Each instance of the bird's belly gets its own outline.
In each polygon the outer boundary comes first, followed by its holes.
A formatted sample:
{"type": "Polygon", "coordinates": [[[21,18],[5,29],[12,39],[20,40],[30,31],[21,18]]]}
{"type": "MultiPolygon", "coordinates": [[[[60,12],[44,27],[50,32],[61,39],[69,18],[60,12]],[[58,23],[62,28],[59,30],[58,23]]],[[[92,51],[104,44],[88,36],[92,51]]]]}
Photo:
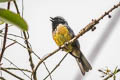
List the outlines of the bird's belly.
{"type": "MultiPolygon", "coordinates": [[[[54,35],[53,33],[53,38],[56,43],[58,46],[62,46],[65,42],[68,42],[71,38],[71,37],[68,31],[60,31],[56,32],[54,35]]],[[[67,52],[71,52],[72,50],[73,49],[71,44],[68,44],[63,50],[67,52]]]]}

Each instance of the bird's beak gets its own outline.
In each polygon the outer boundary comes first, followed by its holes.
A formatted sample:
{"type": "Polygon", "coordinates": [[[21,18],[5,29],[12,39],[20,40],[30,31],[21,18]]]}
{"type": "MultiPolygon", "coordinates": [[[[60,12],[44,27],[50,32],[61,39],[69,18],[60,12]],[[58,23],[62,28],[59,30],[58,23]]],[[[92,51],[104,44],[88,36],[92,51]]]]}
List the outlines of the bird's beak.
{"type": "Polygon", "coordinates": [[[55,18],[50,17],[50,21],[52,21],[53,23],[54,19],[55,18]]]}

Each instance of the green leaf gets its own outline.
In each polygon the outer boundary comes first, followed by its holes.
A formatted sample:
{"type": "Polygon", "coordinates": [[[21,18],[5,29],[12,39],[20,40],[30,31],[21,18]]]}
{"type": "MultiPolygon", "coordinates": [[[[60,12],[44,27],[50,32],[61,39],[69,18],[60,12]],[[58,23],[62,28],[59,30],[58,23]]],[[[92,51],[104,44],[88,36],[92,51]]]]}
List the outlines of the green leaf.
{"type": "Polygon", "coordinates": [[[28,26],[25,20],[19,15],[11,11],[4,9],[0,8],[0,20],[5,21],[3,22],[9,23],[15,25],[24,31],[27,31],[28,30],[28,26]]]}
{"type": "Polygon", "coordinates": [[[0,0],[0,3],[5,2],[13,1],[15,0],[0,0]]]}

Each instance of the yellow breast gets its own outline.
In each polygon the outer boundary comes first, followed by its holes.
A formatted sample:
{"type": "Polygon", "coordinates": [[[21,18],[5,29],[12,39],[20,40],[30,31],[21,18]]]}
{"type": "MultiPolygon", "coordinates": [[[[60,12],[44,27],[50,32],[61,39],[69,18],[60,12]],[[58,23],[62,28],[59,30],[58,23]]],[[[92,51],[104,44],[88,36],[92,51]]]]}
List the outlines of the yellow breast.
{"type": "MultiPolygon", "coordinates": [[[[55,31],[53,33],[53,38],[57,45],[59,46],[63,45],[63,44],[71,39],[70,33],[69,32],[67,28],[67,27],[64,26],[66,25],[59,24],[55,31]]],[[[72,45],[70,44],[65,48],[64,49],[65,51],[70,52],[72,51],[72,45]]]]}

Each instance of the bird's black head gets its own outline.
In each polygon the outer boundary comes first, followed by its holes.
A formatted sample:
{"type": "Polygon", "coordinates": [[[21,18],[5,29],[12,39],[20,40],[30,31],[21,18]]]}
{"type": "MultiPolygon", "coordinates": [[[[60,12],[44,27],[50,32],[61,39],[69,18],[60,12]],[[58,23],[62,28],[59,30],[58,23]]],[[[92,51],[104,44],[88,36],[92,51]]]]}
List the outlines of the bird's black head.
{"type": "Polygon", "coordinates": [[[51,16],[50,19],[51,17],[50,21],[52,22],[52,30],[54,31],[59,24],[67,24],[67,23],[64,18],[60,16],[57,16],[53,18],[51,16]]]}

